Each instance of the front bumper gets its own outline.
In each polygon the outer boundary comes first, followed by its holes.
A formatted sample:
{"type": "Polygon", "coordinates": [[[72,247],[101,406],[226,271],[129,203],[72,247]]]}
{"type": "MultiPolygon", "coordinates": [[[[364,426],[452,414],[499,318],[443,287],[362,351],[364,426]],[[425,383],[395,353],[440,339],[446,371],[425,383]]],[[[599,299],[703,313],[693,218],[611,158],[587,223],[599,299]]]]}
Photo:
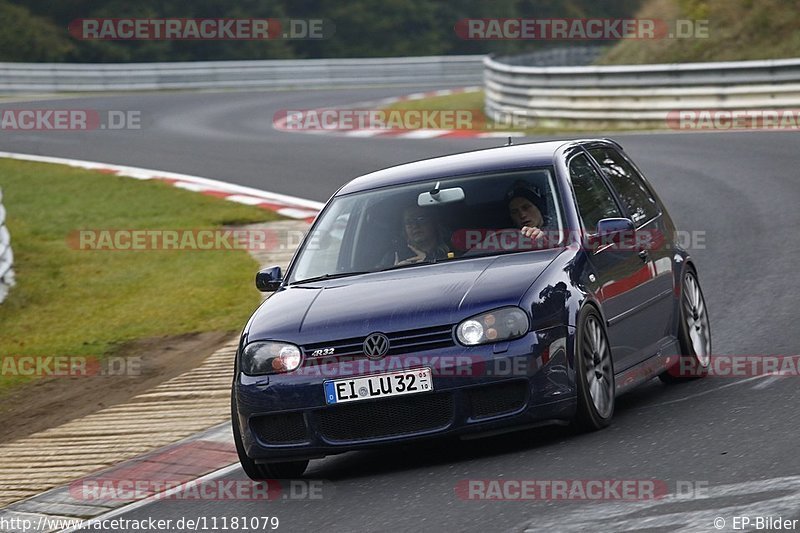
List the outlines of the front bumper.
{"type": "Polygon", "coordinates": [[[289,374],[253,377],[239,374],[234,381],[234,401],[244,450],[251,459],[262,462],[321,457],[355,450],[431,437],[495,431],[572,418],[575,408],[575,383],[572,361],[574,328],[562,326],[530,333],[523,338],[508,342],[469,348],[455,346],[430,352],[388,357],[378,363],[364,359],[352,361],[329,360],[289,374]],[[326,405],[323,384],[326,380],[373,374],[379,374],[420,367],[432,367],[434,391],[333,405],[326,405]]]}

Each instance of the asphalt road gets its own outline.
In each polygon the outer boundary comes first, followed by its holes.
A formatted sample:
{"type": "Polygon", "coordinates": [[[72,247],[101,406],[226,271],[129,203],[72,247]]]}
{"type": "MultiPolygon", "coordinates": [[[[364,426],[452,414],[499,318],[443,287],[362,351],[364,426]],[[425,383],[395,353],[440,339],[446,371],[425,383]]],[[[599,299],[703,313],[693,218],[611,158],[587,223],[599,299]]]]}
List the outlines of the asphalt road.
{"type": "MultiPolygon", "coordinates": [[[[732,530],[735,515],[800,518],[800,460],[797,450],[800,396],[797,377],[759,379],[712,378],[669,387],[655,380],[619,399],[614,424],[604,431],[576,436],[561,428],[546,428],[464,443],[437,443],[347,454],[312,462],[306,478],[322,480],[322,499],[259,501],[160,501],[125,512],[125,518],[278,516],[281,531],[399,531],[425,529],[468,530],[715,531],[714,518],[725,518],[725,530],[732,530]],[[662,479],[673,491],[692,482],[701,498],[667,498],[650,502],[474,501],[459,499],[454,488],[461,479],[662,479]]],[[[800,179],[797,133],[753,133],[641,134],[616,137],[652,180],[681,229],[705,233],[705,245],[693,251],[711,314],[714,348],[716,354],[798,354],[797,299],[800,292],[792,278],[800,252],[800,179]]],[[[361,139],[281,133],[271,130],[272,115],[278,110],[344,104],[413,91],[409,89],[149,94],[38,102],[36,107],[89,108],[142,111],[141,131],[7,133],[0,134],[0,150],[69,157],[195,174],[322,201],[348,179],[370,170],[415,159],[499,144],[500,140],[413,140],[361,139]]],[[[238,468],[224,478],[245,480],[238,468]]],[[[19,103],[2,107],[33,107],[19,103]]]]}

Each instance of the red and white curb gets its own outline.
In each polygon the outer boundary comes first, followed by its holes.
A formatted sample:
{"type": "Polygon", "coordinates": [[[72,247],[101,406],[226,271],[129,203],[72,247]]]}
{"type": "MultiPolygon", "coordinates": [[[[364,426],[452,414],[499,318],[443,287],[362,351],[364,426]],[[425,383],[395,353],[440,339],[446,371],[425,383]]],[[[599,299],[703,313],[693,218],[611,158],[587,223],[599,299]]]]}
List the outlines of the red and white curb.
{"type": "MultiPolygon", "coordinates": [[[[406,129],[351,129],[347,130],[329,129],[298,129],[286,127],[287,117],[274,121],[273,128],[284,133],[297,133],[317,135],[331,135],[344,137],[367,138],[418,139],[445,138],[494,138],[523,137],[524,133],[516,131],[455,130],[449,129],[435,129],[423,128],[410,130],[406,129]]],[[[483,91],[481,86],[471,86],[467,87],[415,93],[407,95],[354,104],[342,107],[342,109],[380,109],[401,102],[466,93],[483,91]]]]}
{"type": "Polygon", "coordinates": [[[228,183],[208,178],[157,170],[72,159],[0,151],[0,158],[58,164],[102,172],[119,176],[143,180],[156,180],[168,183],[176,187],[243,204],[255,206],[270,210],[284,217],[312,221],[323,207],[324,203],[228,183]]]}
{"type": "MultiPolygon", "coordinates": [[[[232,440],[230,423],[226,422],[183,440],[76,480],[66,485],[52,489],[35,496],[10,505],[0,511],[0,518],[4,523],[27,527],[6,528],[2,531],[26,532],[77,531],[87,521],[97,522],[110,519],[156,501],[198,486],[208,479],[213,479],[234,472],[239,468],[238,459],[232,440]],[[94,496],[95,487],[113,487],[97,494],[108,495],[134,481],[147,480],[164,480],[164,491],[151,490],[138,491],[134,499],[85,497],[82,493],[88,491],[89,496],[94,496]]],[[[158,483],[150,483],[154,488],[158,483]]]]}

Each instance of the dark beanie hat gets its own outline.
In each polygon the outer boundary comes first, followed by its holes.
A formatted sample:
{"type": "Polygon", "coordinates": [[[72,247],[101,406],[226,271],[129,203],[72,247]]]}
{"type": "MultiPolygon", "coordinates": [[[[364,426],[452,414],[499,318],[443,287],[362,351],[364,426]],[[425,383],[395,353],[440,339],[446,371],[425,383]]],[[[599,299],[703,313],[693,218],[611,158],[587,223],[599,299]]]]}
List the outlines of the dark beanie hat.
{"type": "Polygon", "coordinates": [[[521,197],[526,199],[533,203],[544,215],[545,209],[545,203],[539,192],[533,187],[525,182],[515,182],[505,195],[506,206],[515,198],[521,197]]]}

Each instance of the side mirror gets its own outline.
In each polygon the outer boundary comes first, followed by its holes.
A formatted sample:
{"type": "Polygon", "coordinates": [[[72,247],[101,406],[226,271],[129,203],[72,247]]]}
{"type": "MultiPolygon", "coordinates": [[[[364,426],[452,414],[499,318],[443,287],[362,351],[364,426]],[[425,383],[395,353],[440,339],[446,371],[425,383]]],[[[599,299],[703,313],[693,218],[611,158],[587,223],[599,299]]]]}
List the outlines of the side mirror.
{"type": "Polygon", "coordinates": [[[262,292],[274,292],[279,288],[283,280],[282,279],[281,268],[278,266],[270,266],[259,271],[256,275],[255,283],[258,290],[262,292]]]}
{"type": "Polygon", "coordinates": [[[634,239],[635,228],[631,219],[625,218],[606,218],[599,221],[597,225],[597,230],[595,234],[590,237],[590,243],[594,246],[602,246],[610,244],[618,244],[626,239],[634,239]]]}

